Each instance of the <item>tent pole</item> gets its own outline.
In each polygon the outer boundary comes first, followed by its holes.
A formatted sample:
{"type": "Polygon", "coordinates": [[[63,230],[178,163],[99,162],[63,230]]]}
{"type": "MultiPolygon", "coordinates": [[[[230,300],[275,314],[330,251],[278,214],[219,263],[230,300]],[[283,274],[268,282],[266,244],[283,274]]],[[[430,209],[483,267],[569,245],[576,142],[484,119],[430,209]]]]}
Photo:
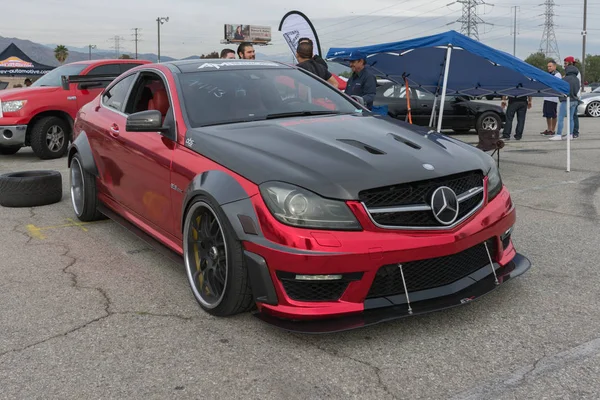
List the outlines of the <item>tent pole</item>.
{"type": "Polygon", "coordinates": [[[570,121],[570,97],[568,94],[566,102],[567,114],[566,112],[567,121],[566,125],[567,135],[567,172],[570,172],[571,157],[570,150],[570,141],[571,133],[570,135],[571,130],[570,121]]]}
{"type": "Polygon", "coordinates": [[[442,92],[442,97],[440,102],[440,106],[439,117],[437,127],[437,131],[441,133],[442,120],[446,94],[448,77],[449,71],[450,61],[452,49],[452,45],[448,44],[445,66],[443,83],[442,92]]]}
{"type": "Polygon", "coordinates": [[[433,123],[434,117],[436,110],[437,103],[438,99],[438,96],[436,92],[436,94],[432,108],[432,112],[430,118],[429,127],[433,127],[433,123]]]}

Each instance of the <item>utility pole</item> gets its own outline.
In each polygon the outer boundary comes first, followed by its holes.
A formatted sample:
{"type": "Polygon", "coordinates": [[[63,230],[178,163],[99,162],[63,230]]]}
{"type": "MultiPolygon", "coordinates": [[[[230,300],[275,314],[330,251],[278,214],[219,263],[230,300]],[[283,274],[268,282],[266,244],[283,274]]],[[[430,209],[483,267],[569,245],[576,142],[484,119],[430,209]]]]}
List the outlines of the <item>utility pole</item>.
{"type": "Polygon", "coordinates": [[[134,38],[135,44],[135,59],[138,59],[138,42],[140,41],[139,36],[141,35],[137,32],[142,29],[138,28],[133,28],[134,32],[135,40],[134,38]]]}
{"type": "Polygon", "coordinates": [[[90,44],[88,45],[89,49],[89,60],[91,60],[92,59],[91,50],[96,48],[96,45],[92,45],[90,44]]]}
{"type": "Polygon", "coordinates": [[[486,0],[456,0],[455,3],[461,3],[463,7],[463,14],[461,18],[456,21],[461,23],[461,33],[476,40],[479,40],[478,27],[479,24],[488,24],[479,17],[477,13],[477,7],[481,5],[493,5],[484,1],[486,0]]]}
{"type": "Polygon", "coordinates": [[[546,0],[544,4],[546,8],[544,14],[541,15],[545,17],[544,29],[540,46],[540,52],[544,53],[545,57],[551,57],[560,64],[561,62],[560,56],[559,52],[554,28],[555,26],[553,20],[555,14],[553,10],[555,4],[554,0],[546,0]]]}
{"type": "Polygon", "coordinates": [[[158,63],[160,63],[160,26],[165,23],[163,22],[167,22],[169,21],[169,17],[159,17],[155,20],[157,21],[158,31],[158,63]]]}
{"type": "Polygon", "coordinates": [[[517,57],[516,56],[516,47],[517,27],[517,10],[518,6],[512,6],[514,7],[510,7],[515,9],[514,15],[514,19],[513,34],[514,35],[513,42],[513,56],[517,57]]]}
{"type": "Polygon", "coordinates": [[[582,49],[581,70],[581,74],[582,84],[583,85],[585,81],[584,79],[585,73],[585,68],[586,46],[586,39],[587,33],[586,29],[587,21],[587,0],[584,0],[583,24],[583,29],[582,34],[583,38],[582,49]]]}

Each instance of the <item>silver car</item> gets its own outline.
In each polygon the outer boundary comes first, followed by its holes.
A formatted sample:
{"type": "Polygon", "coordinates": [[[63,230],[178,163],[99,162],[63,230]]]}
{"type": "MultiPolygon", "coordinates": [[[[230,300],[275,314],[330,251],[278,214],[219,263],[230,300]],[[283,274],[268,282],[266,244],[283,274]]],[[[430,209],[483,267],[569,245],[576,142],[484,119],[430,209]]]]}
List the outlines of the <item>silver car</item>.
{"type": "Polygon", "coordinates": [[[577,109],[577,113],[579,116],[583,116],[600,117],[600,87],[596,87],[591,93],[585,93],[581,95],[581,101],[577,109]]]}

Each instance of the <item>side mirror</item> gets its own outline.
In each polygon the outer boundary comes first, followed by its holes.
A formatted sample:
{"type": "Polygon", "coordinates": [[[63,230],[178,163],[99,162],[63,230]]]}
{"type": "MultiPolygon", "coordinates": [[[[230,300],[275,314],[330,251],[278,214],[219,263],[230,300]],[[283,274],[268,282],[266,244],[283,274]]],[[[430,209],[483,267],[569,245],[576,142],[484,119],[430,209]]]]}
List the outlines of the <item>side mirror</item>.
{"type": "Polygon", "coordinates": [[[164,132],[168,131],[168,128],[163,127],[162,118],[162,114],[157,110],[148,110],[132,114],[127,117],[126,124],[126,131],[133,132],[164,132]]]}
{"type": "Polygon", "coordinates": [[[350,96],[356,101],[363,106],[367,105],[366,104],[364,100],[361,96],[354,95],[350,96]]]}

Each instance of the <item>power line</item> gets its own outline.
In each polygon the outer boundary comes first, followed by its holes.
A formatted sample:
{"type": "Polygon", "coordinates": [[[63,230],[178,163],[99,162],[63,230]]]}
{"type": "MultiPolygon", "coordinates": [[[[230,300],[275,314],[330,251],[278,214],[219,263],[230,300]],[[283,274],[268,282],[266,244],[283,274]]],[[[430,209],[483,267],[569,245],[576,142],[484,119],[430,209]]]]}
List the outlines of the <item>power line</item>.
{"type": "Polygon", "coordinates": [[[489,24],[479,17],[477,13],[477,7],[485,4],[492,5],[482,0],[456,0],[456,3],[462,3],[463,16],[455,22],[461,22],[461,33],[476,40],[479,40],[479,36],[478,27],[479,24],[489,24]]]}
{"type": "Polygon", "coordinates": [[[545,18],[544,29],[540,46],[540,52],[544,53],[545,57],[553,58],[556,60],[560,60],[560,57],[555,33],[554,15],[555,17],[554,8],[555,5],[554,0],[546,0],[544,4],[546,8],[544,14],[542,14],[545,18]]]}
{"type": "Polygon", "coordinates": [[[139,58],[138,57],[138,42],[142,40],[138,38],[142,35],[137,32],[141,30],[141,28],[133,28],[134,32],[133,34],[135,38],[134,37],[135,47],[135,59],[139,58]]]}

